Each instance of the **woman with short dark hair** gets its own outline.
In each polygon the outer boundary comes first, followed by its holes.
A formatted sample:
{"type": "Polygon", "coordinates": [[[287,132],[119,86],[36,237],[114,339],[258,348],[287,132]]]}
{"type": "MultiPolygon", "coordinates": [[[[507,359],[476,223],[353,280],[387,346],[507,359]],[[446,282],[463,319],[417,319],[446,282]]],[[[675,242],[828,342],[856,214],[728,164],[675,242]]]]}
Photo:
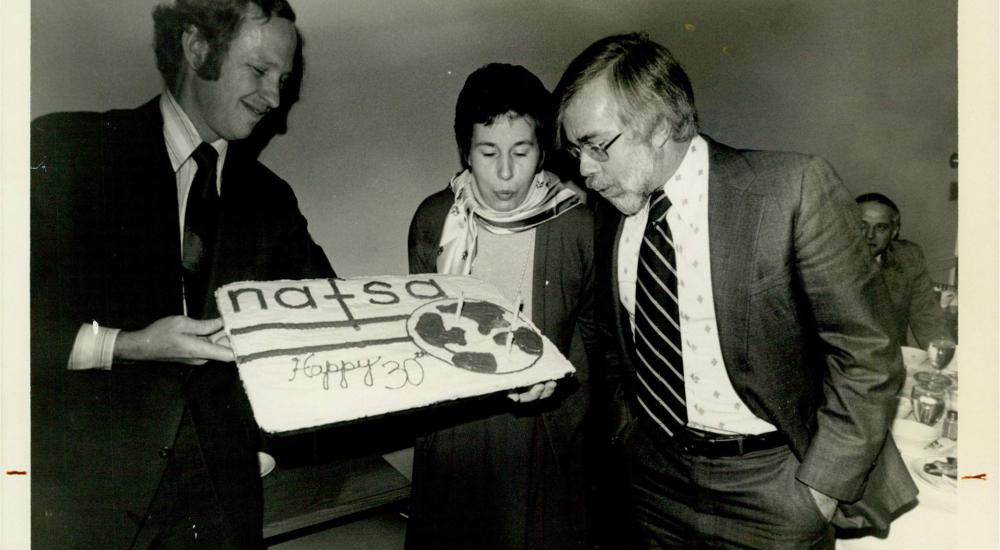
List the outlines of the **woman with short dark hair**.
{"type": "Polygon", "coordinates": [[[535,75],[520,66],[490,64],[470,74],[456,104],[455,133],[463,170],[451,179],[449,186],[425,199],[413,217],[409,234],[410,273],[440,273],[470,275],[494,284],[512,303],[524,303],[524,312],[577,368],[576,378],[537,386],[526,392],[449,407],[438,412],[443,427],[418,439],[415,456],[411,516],[407,530],[407,548],[586,548],[588,540],[582,421],[590,404],[587,350],[592,339],[593,218],[579,191],[541,167],[551,145],[554,108],[550,94],[535,75]]]}

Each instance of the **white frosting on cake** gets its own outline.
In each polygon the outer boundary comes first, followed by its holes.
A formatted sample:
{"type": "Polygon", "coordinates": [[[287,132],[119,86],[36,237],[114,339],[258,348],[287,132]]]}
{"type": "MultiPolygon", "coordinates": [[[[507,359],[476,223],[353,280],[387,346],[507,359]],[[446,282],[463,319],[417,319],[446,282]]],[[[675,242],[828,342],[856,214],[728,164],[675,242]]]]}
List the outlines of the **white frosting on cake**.
{"type": "Polygon", "coordinates": [[[256,420],[264,432],[279,433],[300,430],[519,388],[573,374],[573,367],[530,321],[513,313],[514,306],[490,285],[471,277],[427,274],[411,276],[388,276],[234,283],[218,289],[216,298],[256,420]],[[461,301],[461,316],[454,312],[461,301]]]}

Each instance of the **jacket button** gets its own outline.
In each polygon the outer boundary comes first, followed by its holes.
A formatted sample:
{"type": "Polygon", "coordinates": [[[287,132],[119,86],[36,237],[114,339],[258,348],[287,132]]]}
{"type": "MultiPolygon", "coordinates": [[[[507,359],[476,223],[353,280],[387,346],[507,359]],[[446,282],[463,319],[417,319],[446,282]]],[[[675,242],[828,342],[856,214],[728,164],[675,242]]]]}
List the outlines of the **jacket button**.
{"type": "Polygon", "coordinates": [[[166,458],[170,457],[172,453],[172,449],[169,447],[165,446],[160,448],[158,453],[160,457],[165,458],[166,458]]]}

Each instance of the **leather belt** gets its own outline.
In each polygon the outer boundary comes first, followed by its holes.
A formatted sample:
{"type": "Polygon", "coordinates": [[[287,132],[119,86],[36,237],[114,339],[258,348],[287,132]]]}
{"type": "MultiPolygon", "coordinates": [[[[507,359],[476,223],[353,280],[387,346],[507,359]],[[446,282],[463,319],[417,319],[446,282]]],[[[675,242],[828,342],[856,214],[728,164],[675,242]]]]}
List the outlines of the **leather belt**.
{"type": "Polygon", "coordinates": [[[739,436],[729,436],[707,432],[687,429],[670,440],[671,446],[683,453],[710,458],[732,457],[739,456],[758,451],[776,448],[788,444],[787,440],[781,432],[775,431],[757,435],[739,436]]]}
{"type": "Polygon", "coordinates": [[[668,436],[657,426],[646,424],[644,429],[652,438],[656,442],[677,452],[685,454],[710,458],[736,457],[759,451],[780,447],[788,444],[787,438],[778,431],[769,432],[764,434],[743,436],[735,435],[725,435],[688,428],[673,437],[668,436]]]}

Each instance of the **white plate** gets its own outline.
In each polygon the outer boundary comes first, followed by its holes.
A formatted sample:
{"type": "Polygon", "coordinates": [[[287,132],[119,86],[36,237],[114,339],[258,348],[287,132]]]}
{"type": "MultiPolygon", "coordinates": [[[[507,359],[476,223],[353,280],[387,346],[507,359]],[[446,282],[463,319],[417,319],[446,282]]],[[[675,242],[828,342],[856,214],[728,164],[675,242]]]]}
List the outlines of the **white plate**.
{"type": "Polygon", "coordinates": [[[912,455],[926,456],[927,454],[925,447],[935,441],[940,435],[940,428],[926,425],[911,419],[903,418],[899,418],[893,421],[891,430],[893,437],[899,449],[912,455]]]}
{"type": "Polygon", "coordinates": [[[268,454],[263,452],[258,452],[258,459],[260,471],[260,475],[262,478],[269,474],[276,466],[276,462],[274,458],[268,454]]]}
{"type": "Polygon", "coordinates": [[[946,461],[945,457],[940,457],[930,456],[917,459],[910,465],[912,469],[920,479],[935,488],[949,492],[957,492],[957,480],[943,475],[938,476],[927,473],[924,469],[924,465],[937,461],[946,461]]]}

